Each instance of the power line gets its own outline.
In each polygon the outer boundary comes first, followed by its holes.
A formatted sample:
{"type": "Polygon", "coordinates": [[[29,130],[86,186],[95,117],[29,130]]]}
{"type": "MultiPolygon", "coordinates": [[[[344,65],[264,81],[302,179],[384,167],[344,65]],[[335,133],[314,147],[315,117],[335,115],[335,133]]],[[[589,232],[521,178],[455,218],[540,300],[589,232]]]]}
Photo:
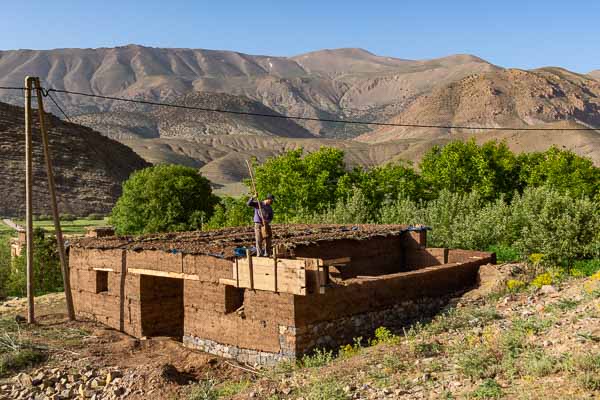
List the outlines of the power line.
{"type": "Polygon", "coordinates": [[[409,124],[346,120],[294,116],[277,114],[268,114],[229,110],[189,106],[176,104],[133,99],[119,97],[99,95],[56,89],[48,89],[47,92],[52,92],[104,99],[109,100],[128,102],[150,105],[201,111],[261,117],[296,120],[350,124],[398,127],[428,128],[443,129],[458,129],[481,130],[512,131],[595,131],[598,129],[592,128],[520,128],[498,127],[476,127],[462,126],[440,125],[409,124]]]}
{"type": "MultiPolygon", "coordinates": [[[[453,129],[476,130],[512,131],[596,131],[600,128],[538,128],[524,127],[520,128],[506,127],[480,127],[448,125],[411,124],[403,123],[394,123],[348,120],[296,116],[277,114],[269,114],[201,107],[136,99],[101,95],[72,91],[51,88],[47,89],[43,89],[43,95],[49,97],[65,117],[71,122],[67,115],[50,94],[51,92],[117,101],[148,105],[199,111],[270,118],[320,122],[338,123],[358,125],[365,125],[395,127],[423,128],[434,129],[453,129]]],[[[27,88],[20,87],[0,87],[0,89],[25,90],[27,88]]]]}

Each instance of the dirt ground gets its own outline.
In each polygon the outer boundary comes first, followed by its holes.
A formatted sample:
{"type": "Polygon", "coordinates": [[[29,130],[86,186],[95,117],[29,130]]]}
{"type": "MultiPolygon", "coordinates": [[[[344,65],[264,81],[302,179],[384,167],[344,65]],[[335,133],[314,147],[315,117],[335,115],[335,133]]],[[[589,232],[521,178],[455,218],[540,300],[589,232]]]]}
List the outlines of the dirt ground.
{"type": "MultiPolygon", "coordinates": [[[[112,371],[117,370],[122,378],[120,384],[123,389],[121,397],[129,399],[146,399],[150,398],[165,399],[186,398],[191,387],[199,381],[210,379],[215,382],[244,382],[253,376],[252,367],[248,367],[204,353],[186,348],[179,342],[169,338],[154,338],[146,340],[139,340],[122,333],[90,321],[67,321],[64,295],[60,293],[43,296],[36,298],[36,325],[28,326],[21,317],[26,317],[26,299],[14,299],[4,302],[0,307],[0,319],[7,320],[20,319],[20,333],[26,340],[45,345],[48,349],[48,360],[42,365],[44,370],[68,367],[72,372],[83,371],[91,367],[98,371],[112,371]]],[[[33,376],[40,370],[40,366],[25,370],[33,376]]],[[[12,382],[10,376],[0,380],[0,386],[12,382]]]]}

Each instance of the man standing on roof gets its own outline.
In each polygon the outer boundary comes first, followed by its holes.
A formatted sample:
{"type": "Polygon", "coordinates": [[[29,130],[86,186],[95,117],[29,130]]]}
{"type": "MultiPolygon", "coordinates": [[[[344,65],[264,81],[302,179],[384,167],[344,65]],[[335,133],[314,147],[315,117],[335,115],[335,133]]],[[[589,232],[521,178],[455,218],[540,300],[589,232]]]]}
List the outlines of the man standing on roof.
{"type": "Polygon", "coordinates": [[[254,208],[254,218],[253,218],[255,230],[256,249],[257,255],[267,257],[271,254],[272,240],[272,233],[270,225],[273,219],[273,210],[271,206],[274,200],[274,196],[272,194],[268,194],[265,200],[261,202],[257,201],[253,196],[248,200],[247,205],[254,208]]]}

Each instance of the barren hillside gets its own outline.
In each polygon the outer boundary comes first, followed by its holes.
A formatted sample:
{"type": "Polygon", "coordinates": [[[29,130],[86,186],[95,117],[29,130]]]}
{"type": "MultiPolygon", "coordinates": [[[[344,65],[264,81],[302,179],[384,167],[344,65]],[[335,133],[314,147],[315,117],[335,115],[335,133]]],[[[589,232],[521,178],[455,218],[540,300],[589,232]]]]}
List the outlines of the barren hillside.
{"type": "MultiPolygon", "coordinates": [[[[128,111],[101,112],[81,115],[74,118],[75,122],[91,127],[105,135],[114,139],[157,138],[183,138],[192,139],[198,136],[215,135],[256,135],[279,136],[301,138],[310,138],[314,136],[304,128],[291,120],[278,118],[268,118],[227,113],[218,113],[189,109],[150,107],[145,106],[139,107],[134,107],[128,111]]],[[[280,114],[258,102],[249,99],[243,96],[235,96],[222,93],[194,92],[172,100],[171,103],[190,107],[225,110],[280,116],[280,114]]]]}
{"type": "MultiPolygon", "coordinates": [[[[51,115],[49,119],[51,128],[49,133],[50,147],[53,158],[60,212],[81,215],[109,212],[121,192],[121,183],[135,170],[149,165],[129,148],[90,129],[79,125],[64,122],[51,115]]],[[[23,215],[25,204],[24,147],[24,113],[23,108],[0,103],[0,169],[2,176],[0,183],[0,215],[5,216],[23,215]]],[[[36,120],[34,124],[33,140],[34,158],[34,213],[39,214],[49,214],[50,210],[41,139],[36,120]]]]}
{"type": "Polygon", "coordinates": [[[600,70],[593,70],[595,71],[591,71],[588,75],[595,79],[600,80],[600,70]]]}
{"type": "MultiPolygon", "coordinates": [[[[557,68],[545,68],[531,71],[511,69],[473,75],[433,90],[430,94],[419,97],[400,113],[389,121],[393,123],[441,125],[507,127],[543,127],[547,124],[562,121],[570,121],[578,126],[600,127],[600,83],[587,77],[557,68]]],[[[446,137],[451,134],[464,133],[460,130],[407,128],[403,127],[385,127],[360,136],[357,140],[371,143],[406,138],[428,138],[446,137]]],[[[474,132],[482,135],[491,136],[489,132],[474,132]]],[[[562,132],[566,136],[576,132],[562,132]]]]}
{"type": "MultiPolygon", "coordinates": [[[[413,61],[376,56],[362,49],[339,49],[309,53],[290,58],[248,55],[236,52],[195,49],[166,49],[129,45],[124,47],[92,49],[21,50],[0,52],[0,85],[21,85],[25,75],[40,76],[47,87],[105,95],[161,100],[176,98],[194,91],[217,92],[245,96],[281,113],[312,117],[386,119],[399,111],[407,100],[428,90],[438,84],[450,82],[471,74],[498,68],[474,56],[452,56],[435,60],[413,61]]],[[[112,101],[59,95],[69,113],[74,115],[95,113],[101,111],[129,111],[129,107],[112,101]]],[[[353,136],[366,130],[316,122],[308,122],[304,124],[313,134],[325,136],[353,136]]],[[[23,101],[16,92],[0,91],[0,100],[19,104],[23,101]]]]}

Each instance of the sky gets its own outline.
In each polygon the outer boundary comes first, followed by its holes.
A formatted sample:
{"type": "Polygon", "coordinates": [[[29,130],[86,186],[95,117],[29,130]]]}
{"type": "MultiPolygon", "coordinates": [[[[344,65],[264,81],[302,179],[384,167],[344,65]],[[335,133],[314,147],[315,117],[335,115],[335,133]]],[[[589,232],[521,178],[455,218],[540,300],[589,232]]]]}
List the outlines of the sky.
{"type": "Polygon", "coordinates": [[[160,47],[200,48],[238,51],[243,53],[279,56],[290,56],[325,48],[360,47],[379,55],[410,59],[426,59],[461,53],[473,54],[500,66],[530,69],[545,66],[560,66],[583,74],[600,67],[600,0],[544,0],[463,1],[459,0],[382,1],[372,0],[353,1],[321,0],[238,1],[208,0],[203,1],[107,0],[100,1],[30,0],[26,1],[3,1],[0,13],[0,49],[45,49],[75,47],[80,48],[110,47],[131,44],[160,47]]]}

